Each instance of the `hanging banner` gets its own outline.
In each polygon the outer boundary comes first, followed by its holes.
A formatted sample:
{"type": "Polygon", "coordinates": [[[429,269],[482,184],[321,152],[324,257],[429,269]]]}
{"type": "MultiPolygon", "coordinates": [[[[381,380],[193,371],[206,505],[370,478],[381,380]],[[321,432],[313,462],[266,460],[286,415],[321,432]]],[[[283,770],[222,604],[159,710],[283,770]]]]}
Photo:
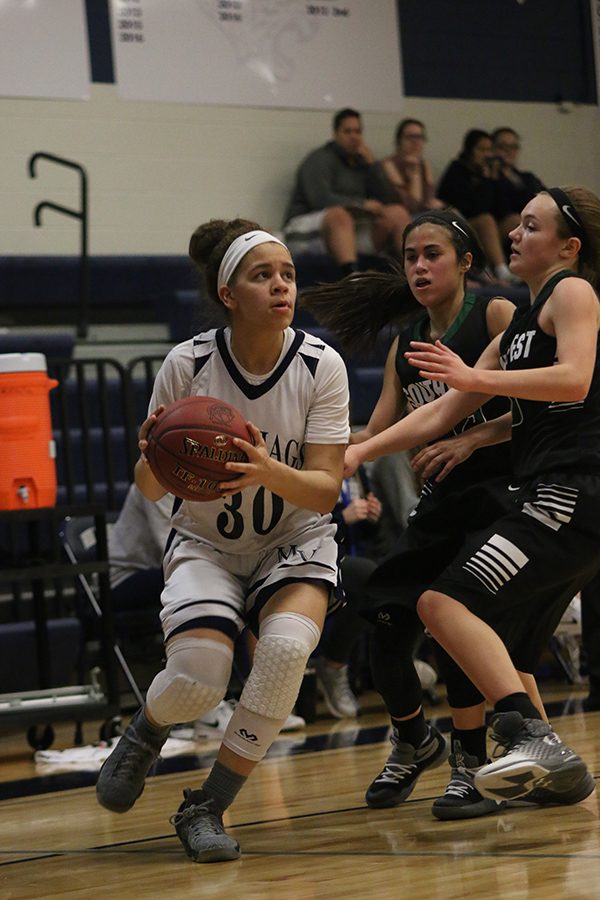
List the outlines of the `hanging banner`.
{"type": "Polygon", "coordinates": [[[600,0],[590,0],[591,8],[591,21],[593,38],[595,62],[596,84],[596,102],[600,107],[600,0]]]}
{"type": "Polygon", "coordinates": [[[40,3],[29,0],[0,0],[0,96],[41,98],[84,99],[89,98],[90,68],[87,27],[83,0],[46,0],[40,3]]]}
{"type": "Polygon", "coordinates": [[[342,0],[314,2],[303,0],[111,0],[111,21],[118,96],[127,99],[245,106],[332,109],[349,106],[364,110],[396,111],[401,107],[402,92],[399,33],[395,0],[342,0]]]}

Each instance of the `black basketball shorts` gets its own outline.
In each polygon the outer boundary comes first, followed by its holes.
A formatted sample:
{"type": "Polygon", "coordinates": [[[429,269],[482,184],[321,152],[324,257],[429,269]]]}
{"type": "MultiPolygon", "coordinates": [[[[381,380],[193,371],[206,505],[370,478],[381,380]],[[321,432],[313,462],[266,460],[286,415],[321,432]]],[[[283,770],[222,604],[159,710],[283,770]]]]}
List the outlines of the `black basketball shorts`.
{"type": "Polygon", "coordinates": [[[554,472],[509,490],[515,495],[513,509],[479,532],[469,537],[454,560],[431,585],[431,589],[453,597],[494,628],[509,649],[516,667],[523,671],[533,671],[570,600],[600,568],[600,476],[554,472]]]}

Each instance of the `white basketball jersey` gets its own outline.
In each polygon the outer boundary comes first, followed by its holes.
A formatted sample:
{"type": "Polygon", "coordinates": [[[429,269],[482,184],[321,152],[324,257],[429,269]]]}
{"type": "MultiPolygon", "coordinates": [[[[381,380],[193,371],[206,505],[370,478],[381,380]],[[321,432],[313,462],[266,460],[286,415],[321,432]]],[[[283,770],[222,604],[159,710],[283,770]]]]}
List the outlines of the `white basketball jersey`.
{"type": "MultiPolygon", "coordinates": [[[[305,444],[346,444],[349,437],[349,402],[347,373],[340,355],[318,338],[289,327],[285,332],[282,352],[273,370],[266,375],[254,376],[242,369],[231,353],[229,329],[217,329],[202,333],[172,349],[157,375],[149,408],[150,413],[161,404],[166,406],[183,397],[201,395],[217,397],[233,405],[262,432],[270,456],[298,470],[303,466],[305,444]]],[[[254,486],[227,497],[207,502],[181,501],[173,516],[172,524],[180,532],[211,543],[226,552],[244,554],[272,548],[290,542],[293,538],[324,519],[319,513],[294,506],[261,486],[254,486]]]]}

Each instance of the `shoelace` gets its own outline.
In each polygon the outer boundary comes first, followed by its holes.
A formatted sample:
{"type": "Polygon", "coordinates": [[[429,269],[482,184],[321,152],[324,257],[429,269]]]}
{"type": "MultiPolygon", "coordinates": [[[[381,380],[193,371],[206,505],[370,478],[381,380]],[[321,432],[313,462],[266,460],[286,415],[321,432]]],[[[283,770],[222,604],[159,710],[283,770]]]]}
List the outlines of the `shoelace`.
{"type": "Polygon", "coordinates": [[[465,771],[455,770],[452,774],[451,779],[446,789],[446,795],[450,794],[458,797],[462,799],[467,797],[469,793],[474,787],[473,783],[469,780],[469,774],[465,771]]]}
{"type": "MultiPolygon", "coordinates": [[[[140,750],[145,754],[151,755],[158,759],[160,755],[160,750],[158,750],[150,744],[146,742],[132,729],[130,732],[126,731],[124,736],[136,749],[140,750]]],[[[131,770],[137,772],[139,765],[139,754],[125,753],[117,763],[116,769],[126,771],[131,770]]]]}
{"type": "Polygon", "coordinates": [[[406,765],[398,763],[386,763],[382,771],[375,781],[380,782],[386,782],[395,783],[399,781],[404,777],[413,774],[417,767],[415,764],[406,765]]]}
{"type": "Polygon", "coordinates": [[[169,822],[176,828],[187,821],[191,828],[195,825],[201,833],[222,834],[223,830],[217,816],[211,809],[211,804],[208,802],[197,804],[191,804],[170,817],[169,822]],[[202,821],[193,822],[199,814],[203,815],[202,821]]]}

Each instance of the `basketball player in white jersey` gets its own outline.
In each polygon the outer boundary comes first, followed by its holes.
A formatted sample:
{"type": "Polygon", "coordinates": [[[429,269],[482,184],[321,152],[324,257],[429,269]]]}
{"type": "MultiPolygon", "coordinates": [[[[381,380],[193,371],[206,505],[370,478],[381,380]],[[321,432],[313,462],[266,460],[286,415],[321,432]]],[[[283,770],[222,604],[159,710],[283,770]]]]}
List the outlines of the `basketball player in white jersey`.
{"type": "Polygon", "coordinates": [[[183,802],[171,820],[188,856],[198,863],[234,859],[241,855],[238,843],[224,831],[221,817],[277,735],[295,703],[307,660],[319,641],[325,615],[340,603],[337,533],[330,514],[340,493],[344,452],[349,436],[347,375],[341,356],[321,341],[291,327],[296,297],[295,269],[289,252],[283,243],[254,224],[240,219],[229,222],[214,220],[199,227],[190,238],[190,255],[204,275],[209,296],[226,311],[228,326],[202,333],[172,349],[156,377],[149,416],[139,430],[141,457],[136,466],[136,484],[148,499],[158,500],[165,492],[150,470],[144,455],[148,432],[162,408],[182,397],[208,394],[233,404],[247,419],[255,444],[236,439],[249,462],[226,464],[236,479],[221,484],[222,498],[208,502],[176,501],[172,519],[173,528],[164,561],[165,582],[161,616],[166,645],[167,664],[150,685],[144,707],[137,713],[100,772],[97,788],[98,802],[114,812],[127,812],[142,792],[147,773],[158,756],[172,724],[196,719],[223,699],[229,681],[235,638],[247,623],[258,637],[252,668],[210,774],[199,790],[185,789],[183,802]]]}

